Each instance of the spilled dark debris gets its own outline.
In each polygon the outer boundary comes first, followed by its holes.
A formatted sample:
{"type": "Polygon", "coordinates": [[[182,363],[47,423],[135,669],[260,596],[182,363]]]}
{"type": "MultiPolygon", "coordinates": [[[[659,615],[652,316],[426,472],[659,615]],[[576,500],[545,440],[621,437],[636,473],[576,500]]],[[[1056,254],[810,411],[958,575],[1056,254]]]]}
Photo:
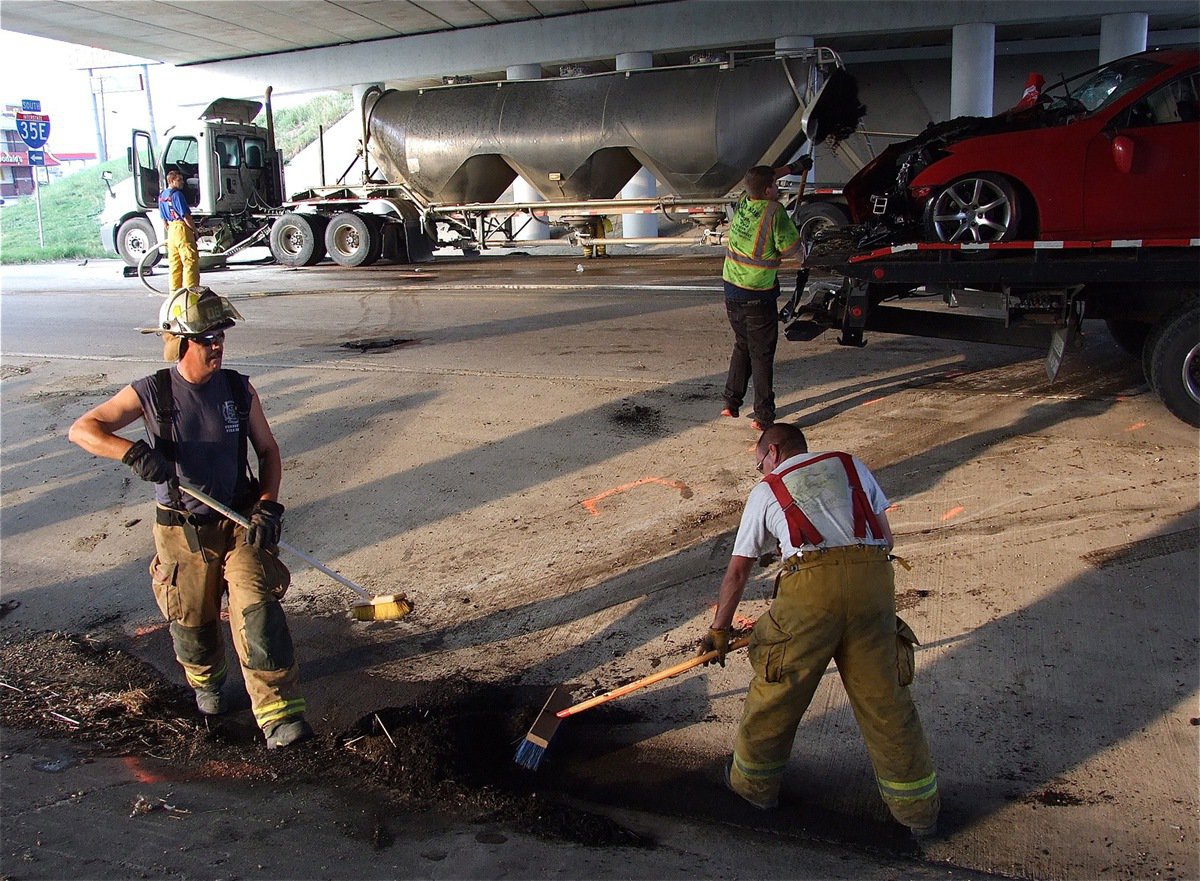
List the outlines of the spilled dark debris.
{"type": "MultiPolygon", "coordinates": [[[[90,745],[96,755],[138,755],[166,763],[183,776],[305,782],[354,781],[397,809],[433,813],[468,822],[494,822],[539,837],[595,846],[653,846],[651,842],[606,817],[563,803],[555,794],[537,790],[537,777],[515,766],[512,755],[537,711],[513,691],[477,683],[449,684],[418,705],[380,709],[363,718],[350,732],[319,732],[315,741],[292,749],[266,752],[248,710],[206,720],[196,712],[190,689],[165,681],[155,668],[106,642],[72,634],[26,632],[8,637],[0,647],[0,725],[36,731],[90,745]]],[[[386,816],[359,836],[376,849],[385,848],[395,839],[386,816]]]]}

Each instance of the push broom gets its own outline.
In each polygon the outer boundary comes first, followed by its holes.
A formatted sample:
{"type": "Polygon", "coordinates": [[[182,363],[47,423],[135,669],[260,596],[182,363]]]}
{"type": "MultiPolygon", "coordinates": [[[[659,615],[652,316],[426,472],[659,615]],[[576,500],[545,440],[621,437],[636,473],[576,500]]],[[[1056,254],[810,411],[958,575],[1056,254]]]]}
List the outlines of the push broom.
{"type": "MultiPolygon", "coordinates": [[[[518,747],[514,760],[519,765],[531,771],[537,770],[552,739],[564,719],[687,671],[717,658],[718,653],[715,649],[686,660],[628,684],[575,704],[571,704],[570,690],[563,685],[555,688],[524,739],[518,747]]],[[[747,635],[730,643],[728,650],[733,651],[747,646],[750,640],[747,635]]]]}
{"type": "MultiPolygon", "coordinates": [[[[278,546],[295,555],[341,584],[351,589],[361,598],[349,608],[350,614],[354,619],[364,621],[397,620],[406,616],[412,611],[412,605],[404,595],[391,595],[373,596],[363,588],[302,551],[280,540],[278,546]]],[[[180,484],[181,490],[244,528],[250,528],[249,520],[201,491],[180,484]]]]}

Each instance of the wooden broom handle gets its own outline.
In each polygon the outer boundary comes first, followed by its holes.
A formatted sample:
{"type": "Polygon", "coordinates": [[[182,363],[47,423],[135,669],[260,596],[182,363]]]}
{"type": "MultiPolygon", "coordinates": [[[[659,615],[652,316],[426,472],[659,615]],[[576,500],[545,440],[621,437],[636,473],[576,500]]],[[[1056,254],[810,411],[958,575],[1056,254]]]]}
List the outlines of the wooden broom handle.
{"type": "MultiPolygon", "coordinates": [[[[595,697],[585,700],[557,712],[557,718],[566,718],[601,704],[623,696],[663,680],[677,675],[714,659],[719,655],[715,649],[701,655],[696,656],[643,678],[595,697]]],[[[749,645],[750,639],[747,635],[736,640],[729,645],[728,651],[734,651],[749,645]]]]}

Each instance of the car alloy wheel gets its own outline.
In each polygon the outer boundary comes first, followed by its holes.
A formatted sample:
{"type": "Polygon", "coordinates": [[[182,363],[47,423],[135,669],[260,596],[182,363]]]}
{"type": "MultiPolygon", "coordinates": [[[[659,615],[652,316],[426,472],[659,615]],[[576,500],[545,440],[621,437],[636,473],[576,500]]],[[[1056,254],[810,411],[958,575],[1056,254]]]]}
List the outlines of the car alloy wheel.
{"type": "Polygon", "coordinates": [[[990,174],[978,174],[959,179],[944,187],[929,203],[926,216],[927,233],[932,240],[957,244],[1007,241],[1016,237],[1020,219],[1019,203],[1015,189],[1005,178],[990,174]]]}

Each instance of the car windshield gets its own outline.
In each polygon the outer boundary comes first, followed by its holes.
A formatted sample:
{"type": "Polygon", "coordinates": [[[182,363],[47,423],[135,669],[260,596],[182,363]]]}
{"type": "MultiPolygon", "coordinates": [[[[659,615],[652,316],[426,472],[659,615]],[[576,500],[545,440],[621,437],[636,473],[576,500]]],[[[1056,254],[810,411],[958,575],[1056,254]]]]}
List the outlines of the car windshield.
{"type": "Polygon", "coordinates": [[[1094,71],[1080,75],[1046,89],[1046,93],[1053,99],[1051,107],[1064,107],[1077,103],[1088,113],[1093,113],[1104,108],[1138,86],[1160,73],[1166,66],[1158,62],[1136,58],[1125,58],[1094,71]]]}

